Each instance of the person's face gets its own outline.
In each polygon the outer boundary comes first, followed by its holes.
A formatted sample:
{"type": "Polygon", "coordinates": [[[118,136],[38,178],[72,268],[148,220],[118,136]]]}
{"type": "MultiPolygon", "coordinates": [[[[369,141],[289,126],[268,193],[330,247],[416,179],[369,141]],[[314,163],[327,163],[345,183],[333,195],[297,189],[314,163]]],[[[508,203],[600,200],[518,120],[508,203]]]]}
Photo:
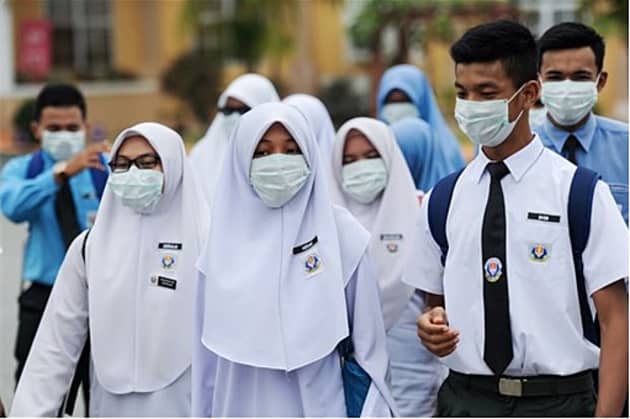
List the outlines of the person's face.
{"type": "Polygon", "coordinates": [[[291,135],[282,124],[275,122],[264,134],[257,146],[254,152],[253,159],[268,156],[274,154],[281,154],[298,155],[303,154],[296,142],[291,135]]]}
{"type": "Polygon", "coordinates": [[[406,93],[399,89],[395,89],[391,91],[390,91],[386,98],[385,103],[385,104],[394,103],[409,103],[412,101],[406,93]]]}
{"type": "Polygon", "coordinates": [[[237,99],[232,97],[228,97],[225,106],[218,110],[225,115],[230,115],[234,113],[241,115],[245,113],[251,109],[250,107],[243,102],[237,99]]]}
{"type": "MultiPolygon", "coordinates": [[[[547,51],[541,56],[540,73],[541,81],[562,81],[568,79],[574,81],[596,81],[598,74],[595,55],[593,51],[589,46],[577,48],[547,51]]],[[[597,86],[598,90],[602,89],[606,83],[607,73],[602,71],[597,86]]]]}
{"type": "MultiPolygon", "coordinates": [[[[514,86],[513,82],[507,75],[501,60],[488,63],[472,63],[468,64],[458,63],[455,68],[456,79],[455,84],[456,94],[458,98],[467,100],[480,101],[503,99],[510,99],[521,86],[514,86]]],[[[535,81],[528,81],[520,92],[508,105],[510,122],[514,120],[522,110],[529,110],[538,98],[539,94],[539,84],[535,81]]]]}
{"type": "Polygon", "coordinates": [[[377,158],[381,157],[379,153],[374,146],[364,134],[355,129],[351,129],[347,134],[344,146],[342,164],[344,165],[352,163],[360,160],[377,158]]]}
{"type": "Polygon", "coordinates": [[[131,167],[130,164],[133,160],[139,169],[150,169],[163,172],[160,158],[155,150],[143,136],[130,136],[124,140],[117,152],[115,157],[112,161],[111,167],[113,172],[125,172],[131,167]]]}
{"type": "Polygon", "coordinates": [[[87,124],[83,118],[81,110],[78,106],[63,106],[59,107],[53,106],[47,106],[42,109],[39,121],[32,121],[31,127],[34,137],[41,142],[44,130],[55,132],[58,131],[69,131],[74,132],[83,130],[87,130],[87,124]]]}

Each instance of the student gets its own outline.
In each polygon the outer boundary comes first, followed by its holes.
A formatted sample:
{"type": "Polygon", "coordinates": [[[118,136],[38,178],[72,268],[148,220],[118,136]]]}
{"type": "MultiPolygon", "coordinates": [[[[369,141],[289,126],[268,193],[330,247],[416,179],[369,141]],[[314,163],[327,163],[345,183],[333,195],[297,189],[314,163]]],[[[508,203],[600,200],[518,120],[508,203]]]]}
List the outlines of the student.
{"type": "Polygon", "coordinates": [[[74,240],[63,263],[15,395],[11,412],[11,416],[55,416],[70,380],[85,339],[89,334],[91,341],[91,395],[90,416],[190,416],[190,370],[192,350],[192,310],[195,275],[194,265],[207,231],[206,221],[208,212],[186,161],[182,139],[175,131],[156,123],[141,123],[123,131],[114,143],[110,165],[112,171],[94,227],[74,240]]]}
{"type": "Polygon", "coordinates": [[[455,64],[456,118],[460,127],[482,150],[457,178],[447,212],[435,215],[445,201],[438,201],[447,180],[439,182],[425,201],[421,222],[420,271],[409,283],[426,292],[428,309],[418,320],[418,333],[424,344],[451,369],[438,395],[437,416],[619,416],[628,387],[628,312],[624,281],[628,274],[628,232],[605,183],[595,180],[588,240],[581,255],[583,270],[574,268],[569,228],[570,214],[568,199],[576,167],[544,147],[540,139],[530,131],[528,113],[540,93],[535,64],[536,44],[529,30],[515,22],[499,21],[470,28],[450,49],[455,64]],[[592,323],[591,312],[582,320],[579,289],[584,286],[583,300],[593,299],[601,326],[601,352],[585,332],[592,323]],[[599,399],[595,401],[591,370],[600,367],[599,399]],[[429,215],[443,217],[440,222],[429,222],[429,215]]]}
{"type": "Polygon", "coordinates": [[[392,124],[391,127],[401,151],[406,161],[414,181],[416,189],[421,193],[427,192],[442,178],[450,173],[449,167],[439,156],[438,144],[429,127],[421,120],[417,118],[408,118],[392,124]]]}
{"type": "Polygon", "coordinates": [[[602,37],[590,27],[577,22],[568,22],[556,25],[545,32],[539,40],[538,69],[542,84],[541,98],[548,111],[548,117],[536,130],[545,146],[569,159],[572,163],[589,168],[599,173],[604,181],[608,184],[627,225],[628,222],[628,124],[593,114],[592,109],[596,102],[598,94],[606,84],[608,74],[603,68],[605,46],[602,37]]]}
{"type": "Polygon", "coordinates": [[[380,82],[377,95],[377,112],[378,118],[390,124],[409,117],[419,118],[428,123],[433,131],[435,138],[439,141],[442,157],[449,166],[451,171],[460,169],[464,164],[458,140],[449,128],[440,110],[429,82],[424,73],[415,66],[404,64],[394,66],[387,70],[383,75],[380,82]]]}
{"type": "Polygon", "coordinates": [[[304,94],[294,94],[282,99],[284,103],[294,106],[305,115],[314,133],[323,161],[325,162],[329,161],[335,139],[335,129],[329,113],[323,102],[315,96],[304,94]]]}
{"type": "Polygon", "coordinates": [[[368,234],[347,211],[331,205],[326,178],[313,134],[304,116],[294,107],[280,103],[267,103],[256,107],[242,117],[233,134],[213,207],[208,241],[198,261],[199,277],[196,312],[196,345],[193,356],[193,416],[346,416],[350,406],[345,400],[340,357],[342,353],[347,367],[349,351],[341,349],[353,346],[353,357],[372,380],[357,412],[365,416],[389,416],[395,409],[386,382],[388,360],[376,280],[367,256],[368,234]]]}
{"type": "Polygon", "coordinates": [[[540,125],[544,123],[547,118],[547,110],[544,104],[538,99],[533,106],[530,111],[529,118],[530,116],[530,126],[532,130],[533,130],[540,125]]]}
{"type": "MultiPolygon", "coordinates": [[[[86,104],[83,95],[74,86],[65,84],[52,84],[44,86],[36,99],[34,116],[31,126],[34,136],[41,145],[38,151],[9,160],[0,175],[0,208],[6,217],[16,223],[28,222],[29,233],[25,247],[22,277],[24,288],[19,297],[19,316],[15,350],[17,365],[15,375],[16,385],[19,380],[58,271],[68,247],[76,235],[93,223],[107,177],[104,153],[110,149],[106,143],[88,143],[86,136],[88,129],[86,104]]],[[[86,352],[82,357],[73,388],[82,380],[84,400],[88,404],[88,360],[86,352]]]]}
{"type": "Polygon", "coordinates": [[[240,76],[233,80],[219,98],[217,104],[218,112],[203,138],[195,144],[190,153],[189,160],[202,188],[208,204],[210,204],[217,186],[217,180],[221,171],[224,155],[228,147],[228,141],[231,131],[242,115],[255,106],[265,102],[279,101],[279,97],[272,83],[266,78],[257,74],[249,73],[240,76]]]}
{"type": "Polygon", "coordinates": [[[415,320],[425,307],[421,295],[413,293],[413,288],[403,283],[402,278],[417,273],[417,228],[420,212],[415,185],[390,128],[382,122],[371,118],[360,117],[349,120],[339,129],[332,157],[333,180],[331,190],[333,202],[349,210],[371,234],[368,250],[368,255],[375,265],[380,291],[380,296],[387,336],[388,350],[391,360],[391,388],[401,416],[432,416],[435,408],[436,395],[440,382],[444,377],[444,370],[436,358],[417,342],[415,320]]]}

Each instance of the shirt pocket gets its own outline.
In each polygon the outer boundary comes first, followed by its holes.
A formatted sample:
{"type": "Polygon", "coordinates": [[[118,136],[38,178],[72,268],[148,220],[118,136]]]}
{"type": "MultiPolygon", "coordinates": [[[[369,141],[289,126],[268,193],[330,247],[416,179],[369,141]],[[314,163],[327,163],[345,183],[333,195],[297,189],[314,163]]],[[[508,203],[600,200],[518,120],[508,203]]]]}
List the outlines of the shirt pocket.
{"type": "Polygon", "coordinates": [[[618,208],[622,214],[625,221],[628,222],[628,185],[620,183],[609,183],[609,187],[614,199],[615,199],[618,208]]]}
{"type": "MultiPolygon", "coordinates": [[[[515,269],[524,268],[520,275],[528,281],[534,281],[544,283],[553,283],[572,274],[573,270],[572,266],[573,262],[570,247],[568,227],[564,224],[534,220],[528,220],[517,241],[517,246],[514,257],[517,263],[515,269]]],[[[508,260],[508,270],[510,265],[508,260]]]]}

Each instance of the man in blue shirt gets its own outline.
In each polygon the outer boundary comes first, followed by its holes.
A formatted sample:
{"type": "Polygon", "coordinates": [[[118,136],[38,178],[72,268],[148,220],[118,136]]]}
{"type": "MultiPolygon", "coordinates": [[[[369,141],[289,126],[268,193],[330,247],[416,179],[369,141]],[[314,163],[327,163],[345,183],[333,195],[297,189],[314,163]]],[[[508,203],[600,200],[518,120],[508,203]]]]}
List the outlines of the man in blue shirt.
{"type": "Polygon", "coordinates": [[[568,22],[556,25],[544,33],[538,42],[538,69],[542,84],[541,98],[547,109],[547,119],[535,129],[547,147],[561,154],[577,165],[589,168],[599,173],[604,181],[608,184],[626,223],[628,223],[628,124],[599,116],[592,113],[592,108],[597,100],[597,94],[605,86],[607,79],[607,72],[603,70],[605,47],[602,37],[591,28],[580,23],[568,22]]]}
{"type": "MultiPolygon", "coordinates": [[[[93,222],[107,177],[103,153],[108,152],[109,146],[103,143],[86,145],[86,107],[83,95],[73,85],[46,85],[37,97],[33,121],[31,125],[35,138],[42,144],[40,149],[27,155],[14,158],[6,164],[0,175],[0,208],[5,216],[16,223],[29,222],[29,235],[26,243],[23,265],[23,279],[28,286],[19,297],[19,318],[15,354],[18,364],[15,375],[17,383],[24,366],[59,268],[70,243],[83,230],[90,227],[93,222]]],[[[84,393],[87,403],[87,391],[89,384],[86,367],[90,357],[84,356],[77,369],[76,380],[84,379],[84,393]]]]}

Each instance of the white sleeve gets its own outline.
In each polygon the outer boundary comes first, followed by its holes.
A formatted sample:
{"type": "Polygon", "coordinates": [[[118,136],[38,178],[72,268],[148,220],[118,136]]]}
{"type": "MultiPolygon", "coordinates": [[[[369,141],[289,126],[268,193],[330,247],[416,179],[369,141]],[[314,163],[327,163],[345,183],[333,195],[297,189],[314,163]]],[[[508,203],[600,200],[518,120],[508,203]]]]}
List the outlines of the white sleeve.
{"type": "Polygon", "coordinates": [[[72,243],[61,266],[32,346],[14,397],[10,416],[56,416],[62,404],[64,397],[68,390],[88,334],[88,292],[85,274],[85,266],[81,253],[85,233],[81,233],[72,243]]]}
{"type": "Polygon", "coordinates": [[[628,277],[628,229],[619,211],[612,195],[607,185],[603,181],[598,181],[595,190],[592,207],[590,232],[586,247],[583,253],[584,275],[588,294],[590,295],[618,280],[628,277]]]}
{"type": "Polygon", "coordinates": [[[209,351],[202,342],[201,338],[204,314],[205,276],[200,272],[198,272],[197,285],[197,290],[195,302],[193,325],[193,338],[192,371],[192,417],[212,417],[212,404],[214,392],[214,378],[216,370],[216,355],[209,351]]]}
{"type": "Polygon", "coordinates": [[[397,416],[395,403],[388,386],[389,374],[389,359],[386,348],[386,337],[375,271],[366,255],[364,254],[356,270],[346,287],[346,300],[355,360],[368,374],[372,381],[361,413],[361,417],[386,417],[397,416]]]}
{"type": "Polygon", "coordinates": [[[424,197],[421,209],[421,214],[419,219],[417,239],[414,245],[414,254],[417,255],[417,273],[414,275],[407,275],[403,278],[403,282],[423,291],[439,295],[443,295],[443,284],[442,280],[443,272],[443,267],[441,263],[441,250],[431,234],[428,221],[428,203],[431,197],[430,193],[424,197]]]}

